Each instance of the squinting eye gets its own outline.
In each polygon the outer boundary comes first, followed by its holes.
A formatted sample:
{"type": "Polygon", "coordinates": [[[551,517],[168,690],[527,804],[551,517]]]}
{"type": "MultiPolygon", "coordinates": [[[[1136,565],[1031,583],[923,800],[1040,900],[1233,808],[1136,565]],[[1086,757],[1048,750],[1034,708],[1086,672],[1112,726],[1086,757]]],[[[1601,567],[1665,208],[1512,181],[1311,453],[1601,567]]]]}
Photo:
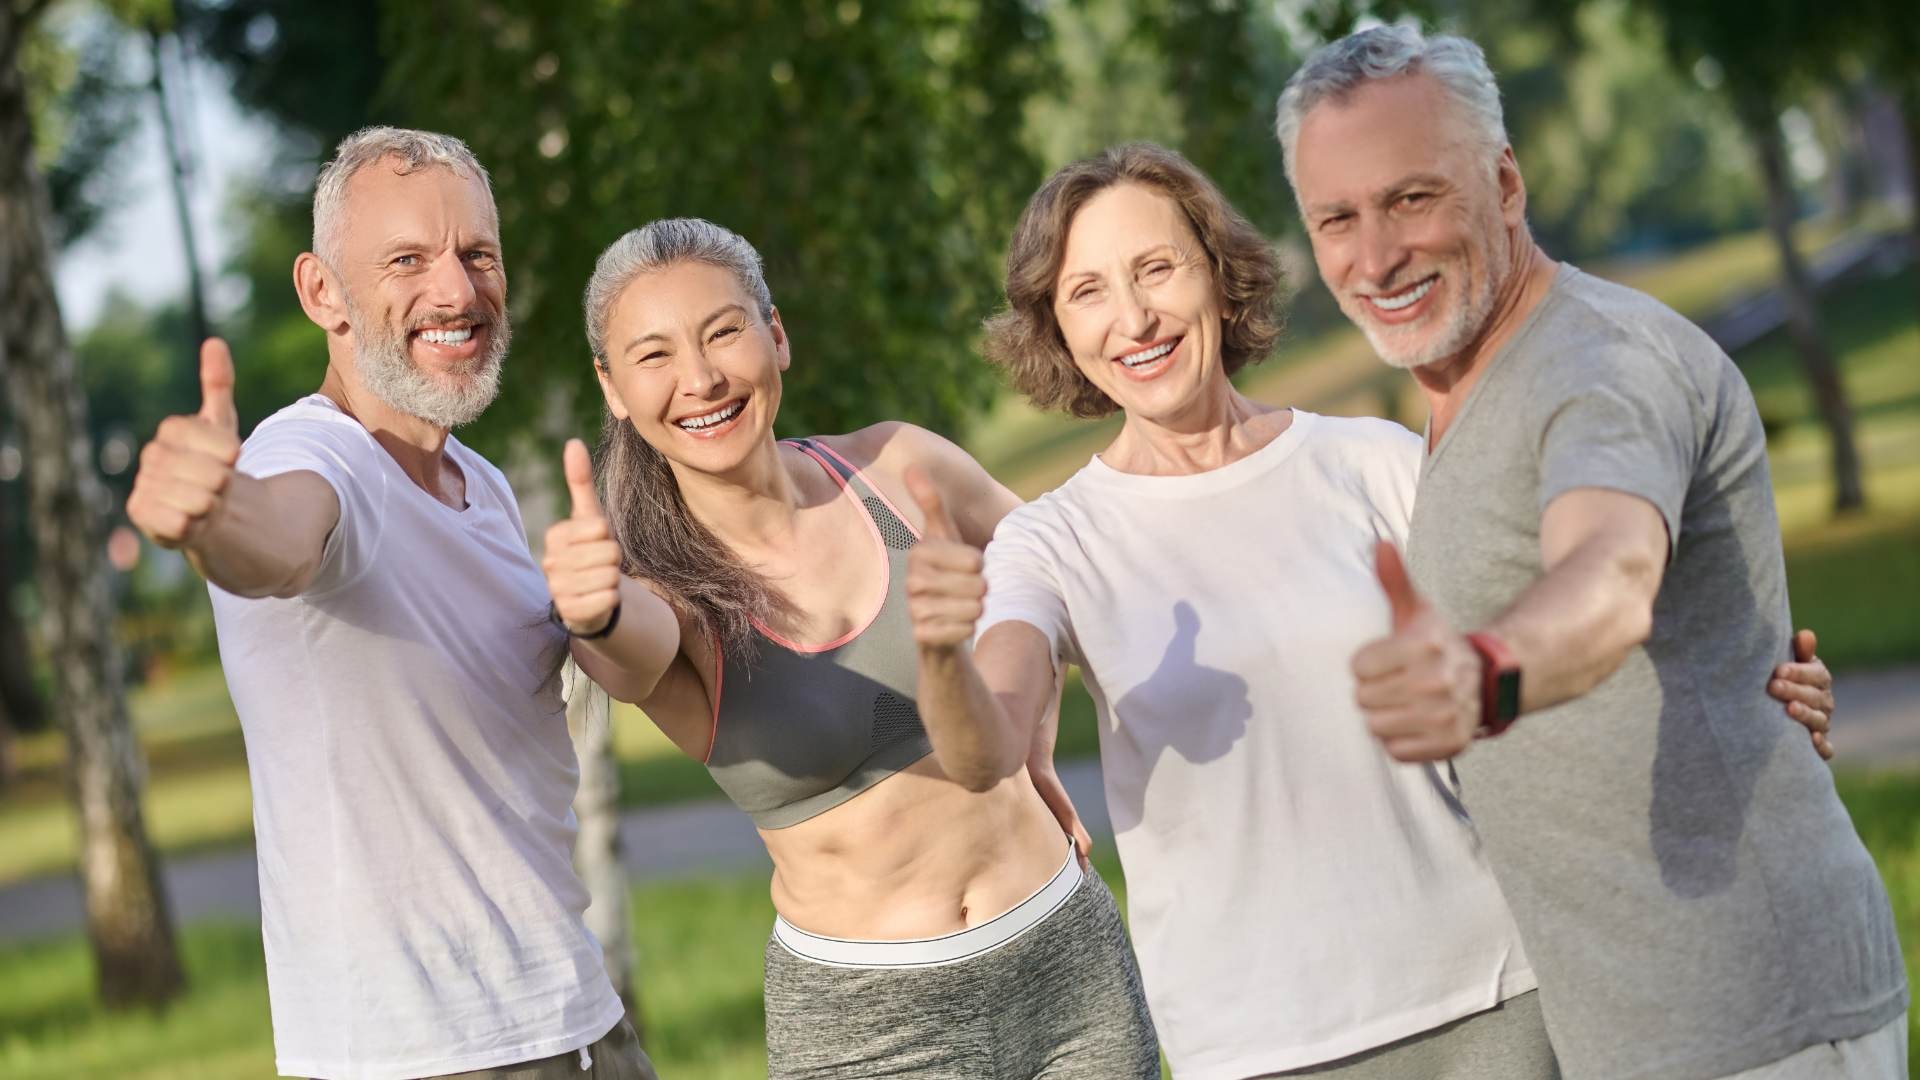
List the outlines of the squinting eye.
{"type": "Polygon", "coordinates": [[[1163,262],[1156,262],[1146,267],[1143,272],[1143,276],[1150,277],[1163,277],[1171,271],[1171,264],[1163,262]]]}
{"type": "Polygon", "coordinates": [[[715,332],[710,340],[718,340],[738,333],[738,327],[728,326],[720,329],[715,332]]]}

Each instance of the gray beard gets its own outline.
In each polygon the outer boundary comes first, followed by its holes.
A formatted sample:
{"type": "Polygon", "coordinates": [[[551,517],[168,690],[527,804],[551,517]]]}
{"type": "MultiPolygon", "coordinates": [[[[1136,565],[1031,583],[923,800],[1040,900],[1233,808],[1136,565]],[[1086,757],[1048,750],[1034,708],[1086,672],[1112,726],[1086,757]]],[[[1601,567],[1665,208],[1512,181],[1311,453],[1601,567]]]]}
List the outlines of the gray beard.
{"type": "Polygon", "coordinates": [[[408,334],[388,334],[385,327],[364,317],[349,298],[346,307],[356,338],[355,367],[364,387],[392,409],[449,431],[477,419],[498,395],[503,362],[510,343],[510,327],[504,317],[488,324],[488,348],[471,370],[448,378],[423,371],[412,362],[407,350],[408,334]]]}
{"type": "Polygon", "coordinates": [[[1380,358],[1392,367],[1409,370],[1453,359],[1484,331],[1494,309],[1498,293],[1512,271],[1514,259],[1496,215],[1481,235],[1491,239],[1482,250],[1482,276],[1470,293],[1461,298],[1450,315],[1444,329],[1425,347],[1414,353],[1398,346],[1392,334],[1365,320],[1355,320],[1380,358]]]}

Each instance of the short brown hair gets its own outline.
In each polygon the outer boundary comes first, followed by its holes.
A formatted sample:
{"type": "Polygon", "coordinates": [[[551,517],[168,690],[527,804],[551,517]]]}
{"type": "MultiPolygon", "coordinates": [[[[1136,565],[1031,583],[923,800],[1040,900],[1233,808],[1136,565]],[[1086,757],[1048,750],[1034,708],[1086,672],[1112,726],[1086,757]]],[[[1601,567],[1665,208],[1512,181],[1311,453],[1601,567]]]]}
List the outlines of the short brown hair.
{"type": "Polygon", "coordinates": [[[989,361],[1005,369],[1014,385],[1038,408],[1063,410],[1086,419],[1109,415],[1119,407],[1078,370],[1067,348],[1053,310],[1054,291],[1072,221],[1083,206],[1103,190],[1124,183],[1135,183],[1162,193],[1179,206],[1207,256],[1227,306],[1222,346],[1222,363],[1228,375],[1269,355],[1284,326],[1278,305],[1283,276],[1273,246],[1224,196],[1207,176],[1177,152],[1149,143],[1132,143],[1115,147],[1062,168],[1044,183],[1028,202],[1010,240],[1005,279],[1006,308],[986,321],[985,351],[989,361]]]}

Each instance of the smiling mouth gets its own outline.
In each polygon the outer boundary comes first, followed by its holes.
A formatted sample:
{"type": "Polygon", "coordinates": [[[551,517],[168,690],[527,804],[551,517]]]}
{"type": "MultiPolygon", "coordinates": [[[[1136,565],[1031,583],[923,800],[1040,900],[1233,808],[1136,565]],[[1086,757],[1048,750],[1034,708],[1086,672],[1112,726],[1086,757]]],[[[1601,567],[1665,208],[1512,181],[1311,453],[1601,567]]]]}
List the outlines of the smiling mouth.
{"type": "Polygon", "coordinates": [[[470,324],[465,326],[455,327],[426,328],[417,331],[417,335],[426,342],[441,345],[460,345],[470,340],[476,327],[470,324]]]}
{"type": "Polygon", "coordinates": [[[1149,365],[1168,355],[1180,344],[1181,338],[1173,338],[1158,342],[1136,351],[1116,357],[1114,361],[1130,369],[1138,369],[1149,365]]]}
{"type": "Polygon", "coordinates": [[[738,415],[744,407],[744,399],[737,399],[711,412],[697,416],[684,418],[674,421],[677,427],[690,432],[698,432],[722,424],[738,415]]]}
{"type": "Polygon", "coordinates": [[[1366,296],[1367,301],[1379,309],[1390,312],[1402,310],[1411,306],[1425,297],[1440,280],[1437,274],[1427,278],[1410,288],[1388,296],[1366,296]]]}

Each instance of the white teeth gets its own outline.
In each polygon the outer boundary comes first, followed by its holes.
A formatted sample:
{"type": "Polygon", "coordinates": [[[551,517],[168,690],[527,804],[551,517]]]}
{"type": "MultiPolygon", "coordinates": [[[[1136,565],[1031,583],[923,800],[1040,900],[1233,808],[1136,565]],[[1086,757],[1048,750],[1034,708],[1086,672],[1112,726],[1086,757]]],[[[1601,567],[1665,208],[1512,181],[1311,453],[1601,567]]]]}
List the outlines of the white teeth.
{"type": "Polygon", "coordinates": [[[675,423],[687,430],[698,430],[721,423],[731,419],[740,412],[744,405],[744,401],[736,401],[718,411],[702,416],[684,419],[675,423]]]}
{"type": "Polygon", "coordinates": [[[1424,297],[1431,289],[1437,281],[1437,277],[1429,279],[1414,289],[1393,297],[1369,297],[1370,301],[1376,306],[1384,310],[1392,311],[1404,309],[1424,297]]]}
{"type": "Polygon", "coordinates": [[[454,329],[429,329],[421,331],[422,339],[432,343],[447,345],[451,345],[464,343],[470,339],[473,331],[472,326],[454,329]]]}
{"type": "Polygon", "coordinates": [[[1166,355],[1172,351],[1178,342],[1169,342],[1122,358],[1120,362],[1131,368],[1136,368],[1152,362],[1166,355]]]}

